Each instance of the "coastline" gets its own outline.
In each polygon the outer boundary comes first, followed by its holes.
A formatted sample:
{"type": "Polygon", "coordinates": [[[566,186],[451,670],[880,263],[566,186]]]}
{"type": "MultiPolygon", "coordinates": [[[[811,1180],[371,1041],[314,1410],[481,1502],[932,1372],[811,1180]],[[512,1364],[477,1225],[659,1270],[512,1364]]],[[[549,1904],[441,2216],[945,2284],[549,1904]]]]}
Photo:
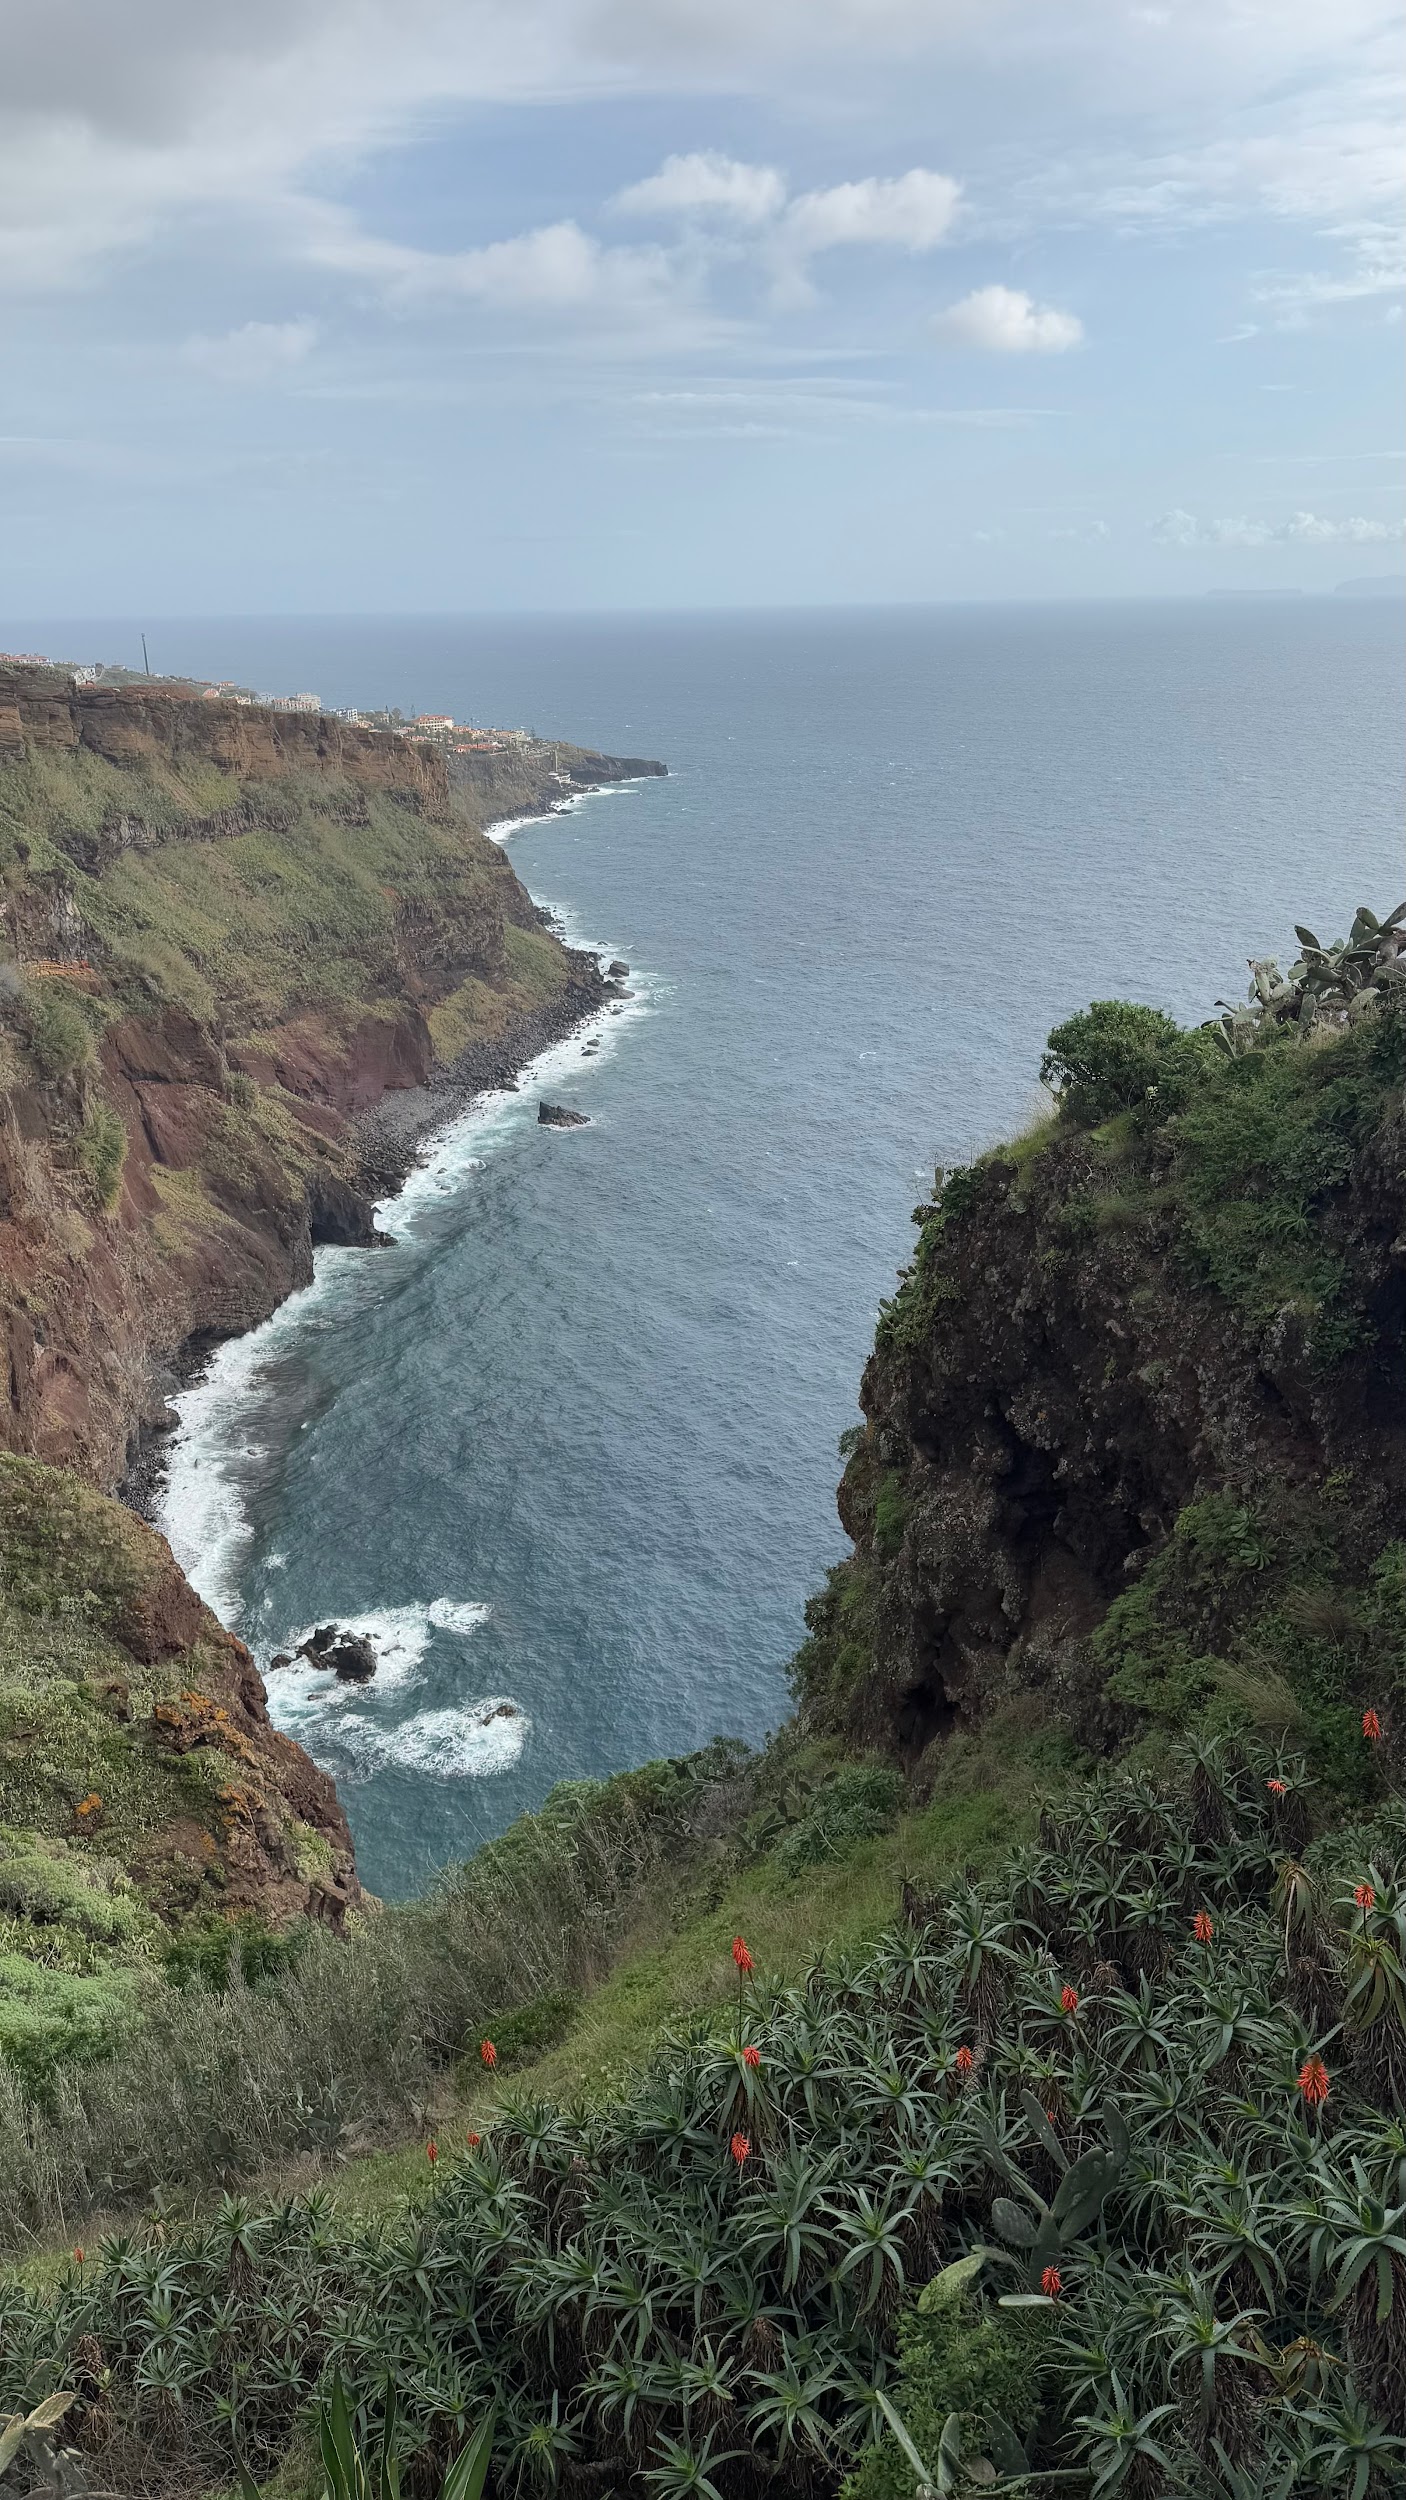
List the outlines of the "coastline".
{"type": "MultiPolygon", "coordinates": [[[[530,1015],[517,1017],[494,1039],[477,1041],[419,1086],[390,1089],[355,1123],[352,1135],[359,1166],[357,1186],[365,1201],[366,1238],[342,1247],[392,1248],[396,1237],[381,1226],[392,1219],[396,1202],[458,1124],[498,1095],[518,1092],[539,1061],[624,1005],[629,994],[603,970],[612,953],[606,945],[567,945],[554,911],[530,896],[539,923],[556,935],[574,970],[559,998],[530,1015]]],[[[175,1543],[167,1507],[171,1469],[183,1433],[178,1401],[202,1386],[223,1351],[244,1343],[317,1286],[316,1266],[311,1280],[291,1287],[270,1310],[246,1327],[216,1334],[207,1330],[186,1339],[161,1364],[156,1385],[163,1409],[155,1424],[143,1420],[134,1433],[131,1458],[116,1491],[125,1505],[175,1543]]],[[[585,796],[605,795],[626,785],[624,776],[586,792],[571,793],[544,809],[500,819],[480,829],[489,838],[504,844],[509,833],[567,812],[585,796]]],[[[189,1577],[193,1565],[177,1554],[189,1577]]],[[[216,1595],[206,1599],[221,1613],[216,1595]]]]}
{"type": "MultiPolygon", "coordinates": [[[[396,1192],[417,1166],[439,1133],[490,1092],[515,1090],[533,1062],[607,1009],[623,995],[606,973],[607,947],[569,945],[552,909],[529,894],[538,923],[556,936],[574,970],[560,999],[510,1024],[500,1036],[471,1043],[456,1059],[433,1071],[424,1085],[389,1090],[355,1123],[354,1134],[365,1189],[378,1200],[396,1192]]],[[[480,828],[485,837],[504,848],[511,833],[573,811],[587,797],[610,796],[645,775],[622,774],[561,797],[543,809],[496,819],[480,828]]]]}

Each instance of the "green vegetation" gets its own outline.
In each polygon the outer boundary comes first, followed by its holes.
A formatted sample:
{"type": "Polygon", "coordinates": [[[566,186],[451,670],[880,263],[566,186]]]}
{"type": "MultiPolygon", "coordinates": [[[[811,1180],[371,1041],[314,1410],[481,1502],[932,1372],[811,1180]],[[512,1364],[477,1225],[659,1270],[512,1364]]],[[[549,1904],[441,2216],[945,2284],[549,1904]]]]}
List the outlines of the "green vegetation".
{"type": "Polygon", "coordinates": [[[26,983],[23,1001],[23,1027],[30,1054],[41,1075],[53,1083],[74,1074],[89,1063],[93,1050],[89,1027],[81,1011],[57,980],[41,979],[26,983]]]}
{"type": "Polygon", "coordinates": [[[46,2376],[80,2391],[78,2435],[102,2463],[139,2457],[142,2479],[229,2480],[237,2458],[263,2476],[304,2438],[316,2389],[339,2375],[370,2428],[397,2390],[396,2449],[417,2482],[441,2473],[493,2401],[495,2465],[505,2489],[600,2484],[674,2494],[827,2491],[848,2466],[855,2500],[910,2500],[922,2481],[953,2491],[1058,2472],[1103,2492],[1348,2491],[1386,2490],[1400,2475],[1406,2382],[1406,2142],[1397,2113],[1406,2076],[1406,1915],[1399,1811],[1362,1833],[1285,1861],[1308,1801],[1301,1761],[1252,1744],[1197,1747],[1170,1781],[1112,1773],[1050,1808],[1040,1844],[1014,1851],[987,1880],[961,1878],[874,1944],[777,1981],[739,1972],[730,2013],[672,2037],[616,2104],[571,2112],[515,2088],[469,2146],[433,2142],[410,2210],[358,2224],[317,2191],[265,2208],[231,2197],[206,2222],[110,2240],[50,2287],[3,2292],[3,2399],[23,2407],[46,2376]]]}
{"type": "MultiPolygon", "coordinates": [[[[33,2479],[54,2446],[35,2399],[74,2390],[64,2429],[105,2489],[189,2491],[271,2477],[270,2500],[468,2493],[491,2438],[493,2492],[869,2500],[1069,2488],[1084,2500],[1371,2500],[1406,2481],[1406,1820],[1392,1784],[1406,1699],[1406,1542],[1354,1466],[1149,1466],[1124,1492],[1105,1579],[1048,1579],[1035,1633],[1077,1614],[1063,1649],[1001,1652],[996,1612],[1023,1602],[1005,1558],[1071,1499],[1043,1412],[1021,1421],[1007,1344],[951,1367],[980,1427],[970,1470],[941,1485],[943,1334],[986,1325],[993,1257],[1017,1224],[1022,1276],[1062,1280],[1091,1345],[1073,1409],[1165,1386],[1192,1327],[1202,1373],[1225,1357],[1228,1392],[1289,1345],[1307,1402],[1361,1376],[1384,1310],[1365,1234],[1399,1220],[1403,912],[1256,977],[1250,1006],[1189,1034],[1153,1009],[1102,1001],[1053,1032],[1043,1072],[1059,1106],[1014,1145],[936,1182],[913,1265],[882,1317],[866,1423],[846,1438],[845,1514],[861,1543],[812,1602],[794,1679],[803,1714],[758,1756],[727,1744],[602,1783],[569,1783],[418,1902],[282,1932],[221,1899],[221,1803],[237,1761],[153,1742],[154,1713],[189,1694],[200,1644],[153,1667],[151,1540],[68,1478],[0,1459],[0,2158],[9,2246],[31,2256],[0,2292],[0,2391],[33,2479]],[[211,1865],[155,1873],[153,1837],[174,1819],[209,1834],[211,1865]],[[147,2216],[66,2263],[51,2242],[102,2208],[147,2216]],[[1155,1304],[1150,1343],[1123,1354],[1129,1322],[1155,1304]],[[967,1681],[943,1687],[949,1620],[967,1681]]],[[[119,996],[221,997],[254,1037],[311,1015],[325,1037],[368,1013],[363,983],[429,926],[471,970],[427,1014],[440,1057],[544,999],[564,975],[551,941],[488,910],[501,864],[450,874],[456,833],[401,794],[168,776],[152,805],[244,811],[218,842],[171,843],[84,867],[111,816],[105,765],[48,771],[43,826],[119,973],[119,996]]],[[[225,1087],[199,1170],[159,1174],[163,1241],[309,1151],[272,1088],[225,1087]]],[[[81,1075],[66,1115],[89,1190],[110,1204],[122,1171],[81,1075]]],[[[327,1841],[290,1823],[288,1861],[315,1867],[327,1841]]]]}
{"type": "Polygon", "coordinates": [[[128,1146],[127,1129],[118,1114],[102,1098],[96,1098],[88,1105],[78,1143],[78,1158],[91,1183],[99,1205],[108,1211],[116,1204],[128,1146]]]}
{"type": "Polygon", "coordinates": [[[283,2162],[337,2160],[350,2133],[403,2131],[451,2081],[455,2062],[481,2040],[488,2020],[599,1976],[648,1887],[688,1853],[691,1821],[738,1780],[742,1748],[721,1746],[677,1764],[655,1764],[605,1783],[561,1783],[541,1809],[442,1879],[422,1901],[354,1918],[344,1939],[311,1924],[275,1940],[257,1920],[213,1917],[209,1900],[180,1905],[190,1915],[158,1954],[147,1933],[140,1998],[101,2064],[60,2065],[47,2081],[45,2110],[36,2113],[24,2082],[0,2068],[0,2173],[7,2179],[3,2228],[12,2245],[51,2229],[65,2212],[196,2196],[283,2162]]]}
{"type": "Polygon", "coordinates": [[[1209,1065],[1212,1045],[1184,1032],[1163,1012],[1128,1001],[1099,1001],[1051,1031],[1040,1071],[1041,1081],[1057,1092],[1065,1116],[1090,1128],[1128,1111],[1148,1119],[1178,1108],[1203,1068],[1209,1065]]]}
{"type": "MultiPolygon", "coordinates": [[[[1039,1255],[1057,1261],[1080,1236],[1116,1227],[1139,1230],[1250,1328],[1263,1333],[1293,1315],[1317,1364],[1329,1366],[1361,1339],[1367,1321],[1356,1300],[1349,1262],[1326,1221],[1363,1157],[1398,1111],[1406,1064],[1406,957],[1391,953],[1347,1010],[1291,1021],[1244,1011],[1233,1048],[1215,1023],[1186,1033],[1156,1010],[1122,1002],[1098,1002],[1051,1033],[1042,1073],[1058,1090],[1061,1118],[1028,1131],[1015,1162],[1020,1212],[1030,1204],[1028,1172],[1036,1159],[1061,1239],[1039,1255]],[[1090,1153],[1103,1169],[1091,1180],[1090,1153]]],[[[877,1342],[882,1351],[915,1350],[941,1323],[942,1306],[962,1293],[953,1271],[954,1245],[988,1207],[1006,1209],[1012,1165],[1003,1147],[940,1180],[933,1204],[916,1211],[922,1230],[913,1262],[881,1314],[877,1342]]]]}

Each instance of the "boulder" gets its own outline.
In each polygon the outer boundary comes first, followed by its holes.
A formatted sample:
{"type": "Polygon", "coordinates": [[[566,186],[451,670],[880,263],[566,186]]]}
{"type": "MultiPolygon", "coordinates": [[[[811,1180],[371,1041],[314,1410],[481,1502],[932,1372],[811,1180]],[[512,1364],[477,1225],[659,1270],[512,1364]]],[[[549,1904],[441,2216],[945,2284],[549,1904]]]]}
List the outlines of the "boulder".
{"type": "Polygon", "coordinates": [[[564,1106],[550,1104],[542,1100],[539,1104],[538,1117],[539,1124],[560,1128],[571,1128],[590,1124],[588,1116],[564,1106]]]}
{"type": "Polygon", "coordinates": [[[336,1625],[319,1626],[295,1654],[316,1668],[333,1672],[340,1681],[359,1683],[370,1681],[376,1671],[376,1655],[369,1638],[340,1630],[336,1625]]]}

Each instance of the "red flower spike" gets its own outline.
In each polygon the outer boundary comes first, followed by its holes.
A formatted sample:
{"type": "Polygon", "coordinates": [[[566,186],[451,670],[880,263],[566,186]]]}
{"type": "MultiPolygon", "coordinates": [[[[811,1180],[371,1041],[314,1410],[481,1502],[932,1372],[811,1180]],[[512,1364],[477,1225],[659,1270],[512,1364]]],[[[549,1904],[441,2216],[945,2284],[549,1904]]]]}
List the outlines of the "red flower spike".
{"type": "Polygon", "coordinates": [[[1062,2290],[1062,2278],[1059,2268],[1053,2265],[1048,2265],[1042,2270],[1041,2281],[1041,2290],[1045,2297],[1055,2301],[1060,2298],[1062,2290]]]}
{"type": "Polygon", "coordinates": [[[970,2047],[964,2044],[957,2049],[954,2062],[957,2073],[965,2078],[971,2074],[974,2062],[973,2052],[970,2047]]]}
{"type": "Polygon", "coordinates": [[[1306,2058],[1297,2078],[1298,2088],[1309,2109],[1319,2109],[1329,2096],[1330,2082],[1328,2071],[1322,2058],[1315,2053],[1306,2058]]]}
{"type": "Polygon", "coordinates": [[[74,2261],[80,2268],[85,2264],[86,2256],[85,2248],[80,2245],[74,2248],[72,2252],[74,2261]]]}
{"type": "Polygon", "coordinates": [[[1061,2007],[1064,2012],[1071,2015],[1077,2012],[1080,2001],[1078,1993],[1072,1985],[1066,1984],[1061,1988],[1060,2001],[1061,2007]]]}
{"type": "Polygon", "coordinates": [[[480,2055],[483,2065],[489,2069],[496,2067],[497,2059],[496,2047],[490,2039],[484,2039],[480,2048],[480,2055]]]}
{"type": "Polygon", "coordinates": [[[730,2149],[732,2157],[740,2169],[744,2166],[752,2151],[751,2139],[739,2131],[732,2136],[730,2149]]]}
{"type": "Polygon", "coordinates": [[[439,2150],[436,2139],[431,2138],[426,2145],[426,2157],[429,2164],[433,2167],[439,2159],[439,2150]]]}
{"type": "Polygon", "coordinates": [[[744,1938],[737,1934],[732,1941],[732,1957],[739,1974],[746,1976],[754,1970],[753,1958],[744,1938]]]}
{"type": "Polygon", "coordinates": [[[759,2048],[749,2042],[743,2049],[742,2054],[744,2065],[753,2071],[761,2066],[761,2054],[759,2048]]]}
{"type": "Polygon", "coordinates": [[[1361,1725],[1364,1738],[1373,1743],[1380,1741],[1382,1732],[1380,1719],[1376,1710],[1370,1707],[1363,1713],[1361,1725]]]}
{"type": "Polygon", "coordinates": [[[481,2137],[479,2133],[470,2130],[466,2137],[467,2146],[471,2150],[477,2149],[481,2143],[481,2137]]]}
{"type": "Polygon", "coordinates": [[[1374,1888],[1370,1883],[1362,1882],[1355,1888],[1354,1899],[1358,1907],[1365,1912],[1369,1912],[1375,1907],[1376,1897],[1374,1888]]]}
{"type": "Polygon", "coordinates": [[[1282,1779],[1272,1778],[1266,1782],[1269,1793],[1277,1799],[1282,1800],[1288,1793],[1288,1786],[1282,1779]]]}
{"type": "Polygon", "coordinates": [[[1203,1945],[1209,1944],[1214,1938],[1214,1923],[1207,1911],[1198,1909],[1193,1920],[1193,1934],[1196,1941],[1203,1945]]]}

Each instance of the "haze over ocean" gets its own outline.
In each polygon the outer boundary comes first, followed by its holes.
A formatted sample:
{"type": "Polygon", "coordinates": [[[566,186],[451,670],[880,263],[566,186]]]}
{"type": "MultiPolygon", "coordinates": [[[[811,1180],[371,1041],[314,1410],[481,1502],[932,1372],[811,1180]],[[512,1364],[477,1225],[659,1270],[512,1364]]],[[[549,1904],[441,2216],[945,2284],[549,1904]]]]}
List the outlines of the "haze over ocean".
{"type": "MultiPolygon", "coordinates": [[[[387,1661],[365,1691],[275,1675],[274,1711],[341,1779],[367,1883],[401,1894],[569,1778],[777,1724],[805,1598],[843,1548],[832,1493],[878,1302],[906,1257],[934,1163],[961,1160],[1027,1114],[1049,1025],[1092,997],[1127,993],[1197,1019],[1243,989],[1248,954],[1291,950],[1296,919],[1336,936],[1361,900],[1382,911],[1401,900],[1402,606],[1390,600],[1202,603],[629,619],[181,621],[151,632],[153,662],[348,702],[456,712],[667,760],[672,777],[592,799],[509,837],[518,874],[585,939],[628,958],[637,997],[593,1057],[566,1044],[542,1079],[462,1122],[386,1219],[394,1250],[320,1253],[318,1283],[254,1336],[225,1349],[188,1404],[165,1520],[182,1561],[263,1659],[319,1620],[365,1620],[387,1661]],[[591,1127],[553,1135],[535,1122],[541,1092],[590,1112],[591,1127]]],[[[126,649],[112,628],[45,625],[46,647],[79,657],[126,649]]]]}

